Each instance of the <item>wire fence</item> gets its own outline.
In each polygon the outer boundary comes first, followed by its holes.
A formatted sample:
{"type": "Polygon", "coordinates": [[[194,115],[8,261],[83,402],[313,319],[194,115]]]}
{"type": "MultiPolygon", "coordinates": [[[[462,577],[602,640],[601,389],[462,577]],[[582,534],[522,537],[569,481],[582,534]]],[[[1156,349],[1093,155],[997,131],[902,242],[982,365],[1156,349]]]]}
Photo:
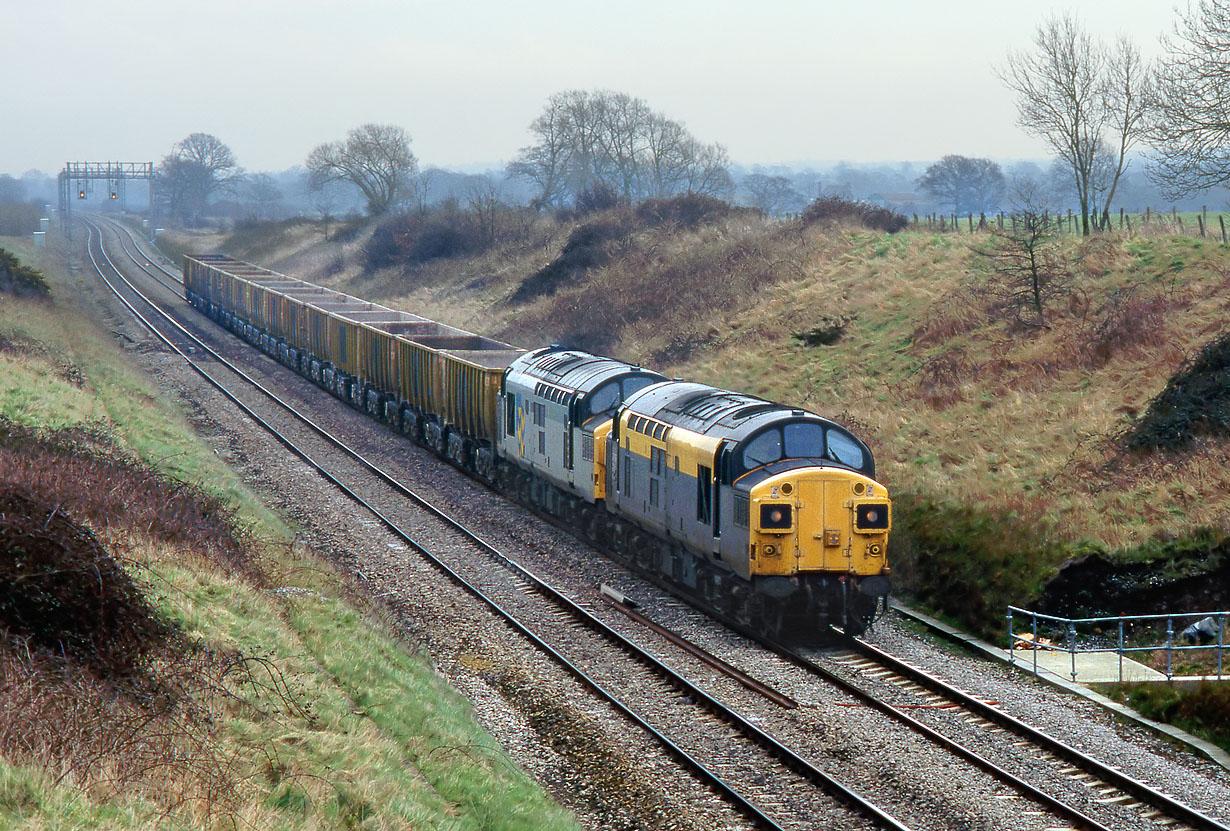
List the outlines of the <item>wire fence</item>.
{"type": "MultiPolygon", "coordinates": [[[[1170,211],[1155,212],[1147,206],[1142,213],[1129,212],[1121,208],[1117,214],[1104,214],[1090,217],[1091,231],[1097,232],[1114,231],[1129,233],[1168,233],[1215,239],[1224,244],[1230,244],[1225,213],[1210,214],[1206,206],[1199,211],[1182,212],[1172,207],[1170,211]]],[[[1024,220],[1017,215],[1004,212],[959,215],[955,213],[945,214],[936,213],[912,215],[912,227],[917,230],[945,233],[973,233],[993,231],[1016,231],[1024,220]]],[[[1042,227],[1057,234],[1078,235],[1083,234],[1083,220],[1080,214],[1070,209],[1066,212],[1043,212],[1041,217],[1042,227]]]]}
{"type": "Polygon", "coordinates": [[[1149,664],[1169,680],[1180,674],[1224,680],[1227,640],[1230,636],[1230,611],[1070,619],[1047,615],[1009,605],[1007,616],[1010,665],[1030,668],[1037,676],[1040,656],[1067,653],[1069,674],[1074,682],[1079,679],[1078,655],[1114,654],[1118,659],[1118,681],[1122,682],[1133,673],[1125,673],[1125,662],[1149,664]],[[1018,659],[1017,653],[1028,651],[1028,660],[1018,659]]]}

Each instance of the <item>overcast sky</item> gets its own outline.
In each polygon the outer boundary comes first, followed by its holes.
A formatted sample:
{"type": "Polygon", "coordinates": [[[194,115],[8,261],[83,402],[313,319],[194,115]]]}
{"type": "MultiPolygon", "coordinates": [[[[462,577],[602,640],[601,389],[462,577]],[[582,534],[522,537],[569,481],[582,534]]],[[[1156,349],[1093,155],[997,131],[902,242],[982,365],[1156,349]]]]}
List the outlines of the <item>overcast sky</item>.
{"type": "Polygon", "coordinates": [[[229,145],[247,170],[280,170],[302,163],[311,148],[367,121],[405,126],[422,164],[447,167],[503,164],[532,140],[527,128],[552,93],[573,88],[625,91],[684,124],[702,141],[724,143],[735,162],[743,165],[835,161],[931,161],[949,152],[1002,159],[1045,158],[1046,148],[1016,127],[1014,103],[994,74],[1009,49],[1028,48],[1037,24],[1050,13],[1077,7],[1088,30],[1106,40],[1125,33],[1150,57],[1177,17],[1173,0],[1082,0],[1078,3],[975,3],[944,0],[625,0],[597,3],[538,0],[0,0],[0,172],[59,171],[66,161],[159,161],[175,142],[194,131],[211,132],[229,145]]]}

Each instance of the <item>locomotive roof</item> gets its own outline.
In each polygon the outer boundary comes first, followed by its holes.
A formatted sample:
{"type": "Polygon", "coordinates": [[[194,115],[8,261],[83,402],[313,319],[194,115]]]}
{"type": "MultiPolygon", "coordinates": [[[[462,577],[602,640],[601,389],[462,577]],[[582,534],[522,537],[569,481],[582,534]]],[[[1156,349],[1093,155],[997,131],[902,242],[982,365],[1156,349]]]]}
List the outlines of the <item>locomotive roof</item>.
{"type": "Polygon", "coordinates": [[[629,375],[641,375],[661,378],[660,374],[610,358],[578,350],[562,349],[548,347],[521,356],[510,369],[560,387],[585,393],[592,391],[608,380],[629,375]]]}
{"type": "Polygon", "coordinates": [[[750,395],[721,389],[698,383],[669,381],[653,385],[629,397],[624,404],[629,411],[701,434],[721,433],[721,437],[739,440],[769,424],[785,420],[805,420],[831,424],[828,420],[807,411],[778,404],[750,395]]]}

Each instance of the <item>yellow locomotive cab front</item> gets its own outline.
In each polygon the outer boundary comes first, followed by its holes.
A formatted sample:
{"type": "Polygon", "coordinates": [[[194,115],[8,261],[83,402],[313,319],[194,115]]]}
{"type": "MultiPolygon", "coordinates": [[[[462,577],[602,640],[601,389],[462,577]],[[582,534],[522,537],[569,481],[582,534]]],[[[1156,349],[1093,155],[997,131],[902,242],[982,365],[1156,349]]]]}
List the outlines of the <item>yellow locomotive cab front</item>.
{"type": "Polygon", "coordinates": [[[821,572],[845,574],[861,577],[889,574],[886,556],[888,534],[891,530],[891,503],[883,486],[858,473],[822,468],[811,468],[789,472],[757,484],[752,491],[749,515],[751,566],[752,574],[790,576],[821,572]]]}

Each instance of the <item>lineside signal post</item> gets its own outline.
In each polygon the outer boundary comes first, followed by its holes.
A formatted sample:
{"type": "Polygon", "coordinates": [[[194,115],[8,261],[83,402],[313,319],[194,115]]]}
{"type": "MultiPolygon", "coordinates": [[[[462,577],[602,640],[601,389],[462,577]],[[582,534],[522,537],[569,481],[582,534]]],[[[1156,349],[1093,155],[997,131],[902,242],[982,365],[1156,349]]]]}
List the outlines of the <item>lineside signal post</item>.
{"type": "Polygon", "coordinates": [[[105,196],[119,205],[121,210],[125,209],[126,183],[130,180],[145,180],[147,184],[151,209],[153,204],[152,194],[153,162],[67,162],[64,169],[59,174],[59,206],[62,231],[71,239],[71,216],[73,200],[85,200],[94,192],[94,182],[104,182],[106,189],[105,196]]]}

